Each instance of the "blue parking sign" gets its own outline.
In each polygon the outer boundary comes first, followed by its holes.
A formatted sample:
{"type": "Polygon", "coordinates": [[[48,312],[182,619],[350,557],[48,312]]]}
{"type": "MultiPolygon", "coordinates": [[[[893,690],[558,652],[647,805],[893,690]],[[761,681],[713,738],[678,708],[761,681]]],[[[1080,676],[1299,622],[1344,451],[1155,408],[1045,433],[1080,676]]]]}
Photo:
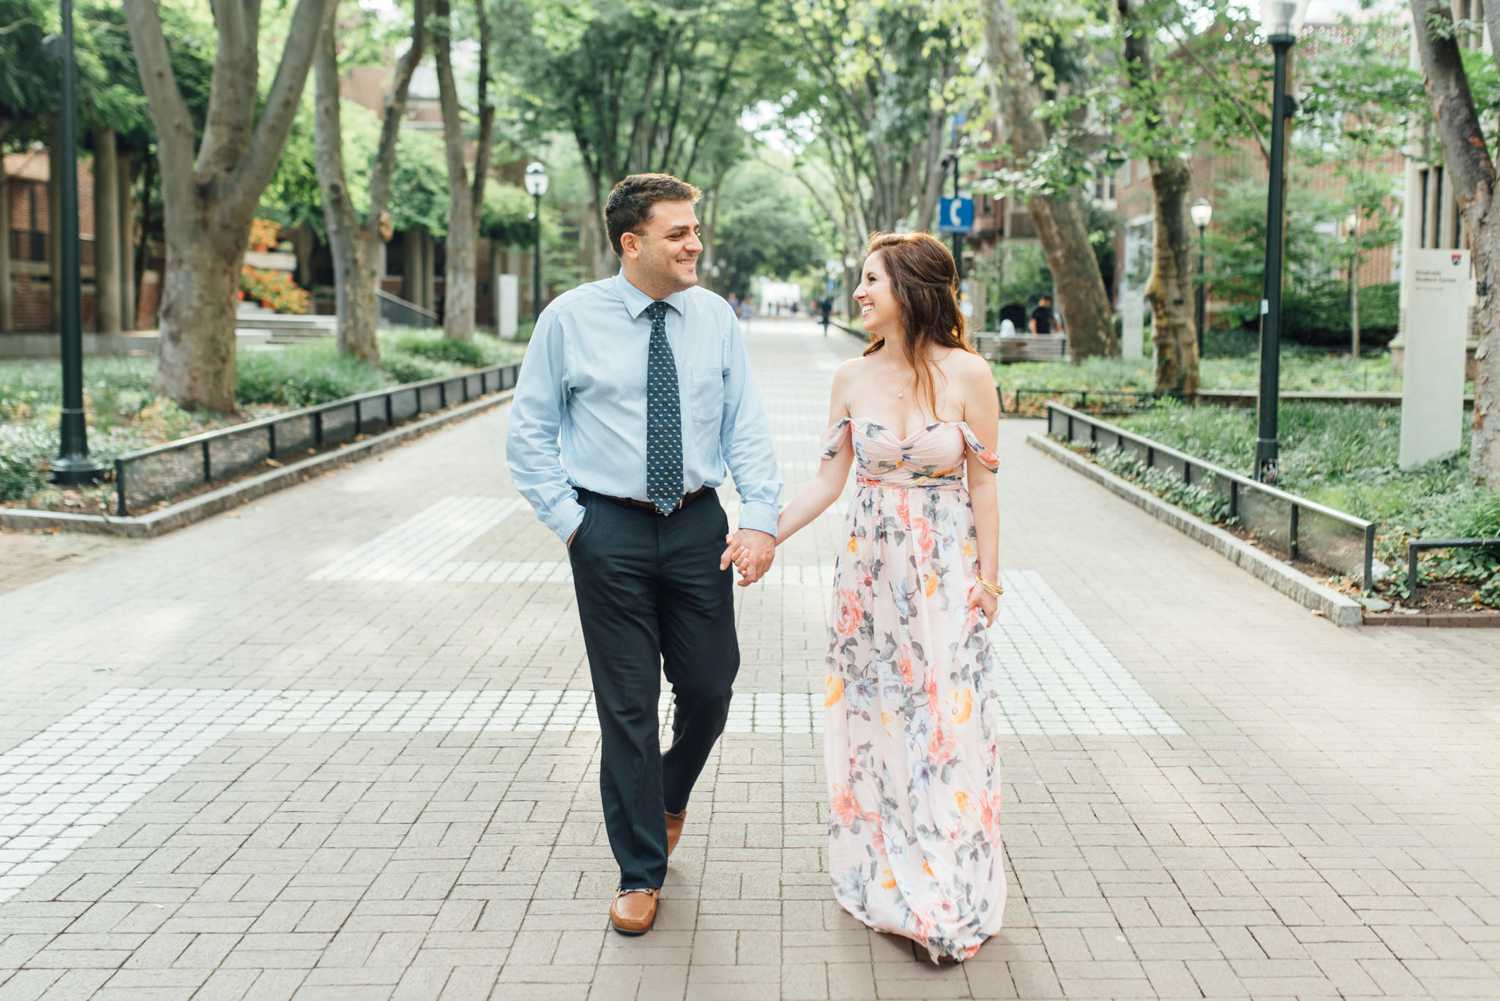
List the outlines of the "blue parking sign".
{"type": "Polygon", "coordinates": [[[939,224],[939,233],[967,233],[972,230],[974,222],[974,203],[972,197],[942,197],[940,201],[939,224]]]}

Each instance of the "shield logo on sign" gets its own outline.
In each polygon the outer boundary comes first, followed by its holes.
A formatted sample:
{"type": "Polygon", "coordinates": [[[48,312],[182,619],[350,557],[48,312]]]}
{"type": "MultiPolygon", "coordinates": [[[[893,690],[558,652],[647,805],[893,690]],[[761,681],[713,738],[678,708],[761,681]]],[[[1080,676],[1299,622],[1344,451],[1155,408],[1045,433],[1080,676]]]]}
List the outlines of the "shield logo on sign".
{"type": "Polygon", "coordinates": [[[1454,266],[1459,265],[1462,259],[1462,253],[1453,253],[1451,256],[1451,261],[1454,266]]]}

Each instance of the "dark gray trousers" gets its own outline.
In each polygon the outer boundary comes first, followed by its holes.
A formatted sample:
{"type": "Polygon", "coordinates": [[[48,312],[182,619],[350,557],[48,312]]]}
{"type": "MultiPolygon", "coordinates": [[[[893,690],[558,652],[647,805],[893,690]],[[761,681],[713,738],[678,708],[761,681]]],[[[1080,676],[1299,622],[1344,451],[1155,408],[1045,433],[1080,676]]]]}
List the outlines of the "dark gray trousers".
{"type": "Polygon", "coordinates": [[[724,727],[740,660],[734,620],[732,571],[719,571],[728,521],[715,493],[707,491],[667,517],[582,490],[578,492],[586,513],[569,551],[602,737],[601,792],[607,835],[620,869],[620,888],[660,888],[666,875],[665,811],[685,810],[693,786],[724,727]],[[663,671],[672,687],[674,712],[672,745],[664,755],[660,750],[657,708],[663,671]]]}

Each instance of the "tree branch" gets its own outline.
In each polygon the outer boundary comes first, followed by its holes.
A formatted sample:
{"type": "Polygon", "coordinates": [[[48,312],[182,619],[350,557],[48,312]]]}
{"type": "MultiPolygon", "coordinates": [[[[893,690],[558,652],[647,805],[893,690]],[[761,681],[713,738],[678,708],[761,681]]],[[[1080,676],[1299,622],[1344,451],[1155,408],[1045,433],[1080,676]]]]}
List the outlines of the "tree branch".
{"type": "Polygon", "coordinates": [[[413,27],[411,43],[398,61],[392,91],[383,108],[381,132],[371,173],[369,188],[370,209],[366,224],[368,228],[377,229],[388,201],[394,168],[396,147],[407,104],[411,81],[424,53],[427,36],[427,0],[415,0],[413,11],[413,27]]]}
{"type": "Polygon", "coordinates": [[[156,135],[163,188],[175,193],[167,202],[180,204],[180,196],[191,190],[195,139],[193,124],[174,75],[156,0],[124,0],[127,26],[156,135]]]}
{"type": "Polygon", "coordinates": [[[1413,27],[1427,87],[1444,153],[1445,167],[1452,182],[1456,199],[1466,212],[1467,230],[1474,233],[1478,221],[1487,211],[1494,190],[1496,175],[1470,89],[1455,35],[1452,15],[1445,0],[1412,0],[1413,27]]]}
{"type": "Polygon", "coordinates": [[[331,30],[338,6],[336,2],[329,7],[328,22],[321,31],[314,62],[315,86],[315,165],[325,203],[325,222],[332,242],[339,231],[351,231],[355,224],[355,212],[348,191],[343,157],[339,85],[335,31],[331,30]]]}
{"type": "Polygon", "coordinates": [[[1166,30],[1178,44],[1177,51],[1183,55],[1213,81],[1221,97],[1228,101],[1254,140],[1265,164],[1269,166],[1270,154],[1260,125],[1253,112],[1215,69],[1203,61],[1193,48],[1192,39],[1183,39],[1176,31],[1174,25],[1165,25],[1166,30]]]}
{"type": "Polygon", "coordinates": [[[212,0],[217,42],[204,130],[195,168],[200,181],[218,184],[232,174],[246,147],[254,117],[258,78],[259,0],[212,0]]]}
{"type": "Polygon", "coordinates": [[[299,0],[290,28],[287,41],[260,118],[255,127],[249,147],[235,172],[234,181],[234,198],[258,198],[274,174],[290,130],[328,9],[335,0],[299,0]]]}
{"type": "Polygon", "coordinates": [[[439,23],[434,41],[434,51],[439,85],[440,107],[444,130],[445,150],[450,189],[455,197],[468,192],[459,190],[468,188],[465,165],[461,114],[452,65],[451,52],[452,22],[449,0],[436,0],[435,11],[439,23]]]}
{"type": "Polygon", "coordinates": [[[477,89],[477,97],[479,108],[479,125],[476,156],[472,181],[472,207],[476,225],[482,217],[483,199],[491,155],[495,118],[495,109],[489,99],[490,74],[489,57],[492,32],[485,0],[474,0],[475,12],[478,23],[480,48],[477,89]]]}

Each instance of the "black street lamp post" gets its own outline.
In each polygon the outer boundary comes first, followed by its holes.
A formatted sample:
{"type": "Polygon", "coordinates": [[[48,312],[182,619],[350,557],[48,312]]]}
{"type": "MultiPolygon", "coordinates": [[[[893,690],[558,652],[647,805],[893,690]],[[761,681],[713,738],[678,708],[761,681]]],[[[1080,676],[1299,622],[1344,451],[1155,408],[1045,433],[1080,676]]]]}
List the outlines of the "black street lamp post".
{"type": "Polygon", "coordinates": [[[1278,451],[1279,342],[1282,306],[1282,262],[1284,207],[1285,122],[1295,108],[1286,92],[1287,58],[1309,0],[1262,0],[1263,23],[1274,54],[1274,73],[1272,111],[1272,134],[1268,196],[1264,282],[1264,296],[1261,304],[1260,375],[1258,401],[1258,432],[1255,461],[1255,479],[1272,484],[1277,479],[1278,451]]]}
{"type": "Polygon", "coordinates": [[[61,411],[59,455],[51,464],[52,482],[64,485],[78,485],[96,482],[102,474],[101,466],[89,458],[83,397],[80,264],[79,255],[74,42],[72,0],[61,0],[62,35],[58,54],[62,63],[59,126],[59,219],[52,229],[58,241],[61,271],[61,307],[60,324],[63,398],[61,411]]]}
{"type": "Polygon", "coordinates": [[[1206,199],[1200,198],[1190,207],[1190,215],[1198,231],[1199,239],[1198,251],[1196,303],[1195,312],[1198,354],[1201,362],[1204,353],[1206,313],[1205,260],[1205,236],[1212,214],[1212,206],[1206,199]]]}
{"type": "Polygon", "coordinates": [[[534,224],[534,251],[532,272],[534,319],[538,318],[542,309],[542,253],[540,207],[540,202],[548,187],[548,178],[544,165],[534,161],[528,165],[525,171],[525,187],[528,193],[532,195],[534,202],[533,220],[534,224]]]}

